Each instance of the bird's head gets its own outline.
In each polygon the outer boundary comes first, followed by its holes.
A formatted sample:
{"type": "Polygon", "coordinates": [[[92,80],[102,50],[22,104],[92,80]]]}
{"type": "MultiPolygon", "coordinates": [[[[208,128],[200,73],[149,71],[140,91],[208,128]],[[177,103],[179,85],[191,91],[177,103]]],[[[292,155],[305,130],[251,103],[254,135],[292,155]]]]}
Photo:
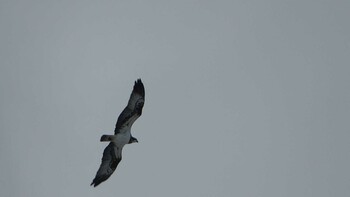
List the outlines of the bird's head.
{"type": "Polygon", "coordinates": [[[129,144],[134,143],[138,143],[138,140],[134,137],[132,135],[128,143],[129,144]]]}

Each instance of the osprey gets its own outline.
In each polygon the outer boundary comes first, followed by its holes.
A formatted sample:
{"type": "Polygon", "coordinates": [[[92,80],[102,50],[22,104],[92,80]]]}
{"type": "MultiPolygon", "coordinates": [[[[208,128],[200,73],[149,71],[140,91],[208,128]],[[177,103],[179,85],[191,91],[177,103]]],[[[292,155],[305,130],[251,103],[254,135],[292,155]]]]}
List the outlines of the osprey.
{"type": "Polygon", "coordinates": [[[124,145],[133,143],[139,141],[134,137],[132,136],[130,131],[133,123],[141,116],[145,98],[145,93],[144,86],[140,78],[135,83],[127,105],[119,116],[115,128],[114,135],[102,135],[100,142],[110,142],[108,146],[104,150],[101,164],[91,184],[95,187],[110,177],[117,167],[122,158],[122,150],[124,145]]]}

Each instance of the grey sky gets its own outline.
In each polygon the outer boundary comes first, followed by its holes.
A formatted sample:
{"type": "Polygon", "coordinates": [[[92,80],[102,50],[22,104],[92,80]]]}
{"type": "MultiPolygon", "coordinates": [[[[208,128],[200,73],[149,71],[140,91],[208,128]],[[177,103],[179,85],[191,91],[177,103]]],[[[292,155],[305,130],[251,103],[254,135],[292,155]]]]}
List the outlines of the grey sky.
{"type": "Polygon", "coordinates": [[[0,0],[0,7],[0,173],[0,196],[33,196],[37,197],[80,196],[220,196],[263,197],[344,196],[350,193],[350,124],[350,30],[349,19],[350,1],[319,1],[315,0],[277,1],[270,0],[262,1],[104,1],[14,1],[0,0]],[[138,77],[142,77],[146,90],[146,101],[142,117],[133,125],[132,133],[140,142],[124,147],[122,161],[111,178],[96,188],[89,187],[99,165],[103,150],[107,144],[99,142],[100,135],[113,132],[115,121],[127,102],[134,82],[138,77]]]}

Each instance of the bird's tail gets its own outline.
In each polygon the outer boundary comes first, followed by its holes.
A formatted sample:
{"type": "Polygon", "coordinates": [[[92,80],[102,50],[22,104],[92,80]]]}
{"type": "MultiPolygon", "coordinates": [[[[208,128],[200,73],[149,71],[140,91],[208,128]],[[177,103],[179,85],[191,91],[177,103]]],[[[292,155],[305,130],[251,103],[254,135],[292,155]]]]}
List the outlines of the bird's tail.
{"type": "Polygon", "coordinates": [[[100,141],[102,142],[111,141],[114,135],[102,135],[100,141]]]}

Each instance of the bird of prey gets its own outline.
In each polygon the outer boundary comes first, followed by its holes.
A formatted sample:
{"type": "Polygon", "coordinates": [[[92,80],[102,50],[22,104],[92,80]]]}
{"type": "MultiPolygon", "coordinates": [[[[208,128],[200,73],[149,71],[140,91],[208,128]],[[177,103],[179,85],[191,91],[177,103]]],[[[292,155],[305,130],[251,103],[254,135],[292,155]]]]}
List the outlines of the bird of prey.
{"type": "Polygon", "coordinates": [[[139,141],[131,135],[131,128],[133,124],[141,115],[144,104],[145,98],[145,93],[144,86],[140,78],[135,83],[127,105],[119,116],[115,128],[114,135],[102,135],[100,142],[109,142],[109,145],[105,148],[103,153],[102,162],[91,184],[95,187],[110,177],[117,167],[122,158],[122,150],[124,145],[133,143],[139,141]]]}

